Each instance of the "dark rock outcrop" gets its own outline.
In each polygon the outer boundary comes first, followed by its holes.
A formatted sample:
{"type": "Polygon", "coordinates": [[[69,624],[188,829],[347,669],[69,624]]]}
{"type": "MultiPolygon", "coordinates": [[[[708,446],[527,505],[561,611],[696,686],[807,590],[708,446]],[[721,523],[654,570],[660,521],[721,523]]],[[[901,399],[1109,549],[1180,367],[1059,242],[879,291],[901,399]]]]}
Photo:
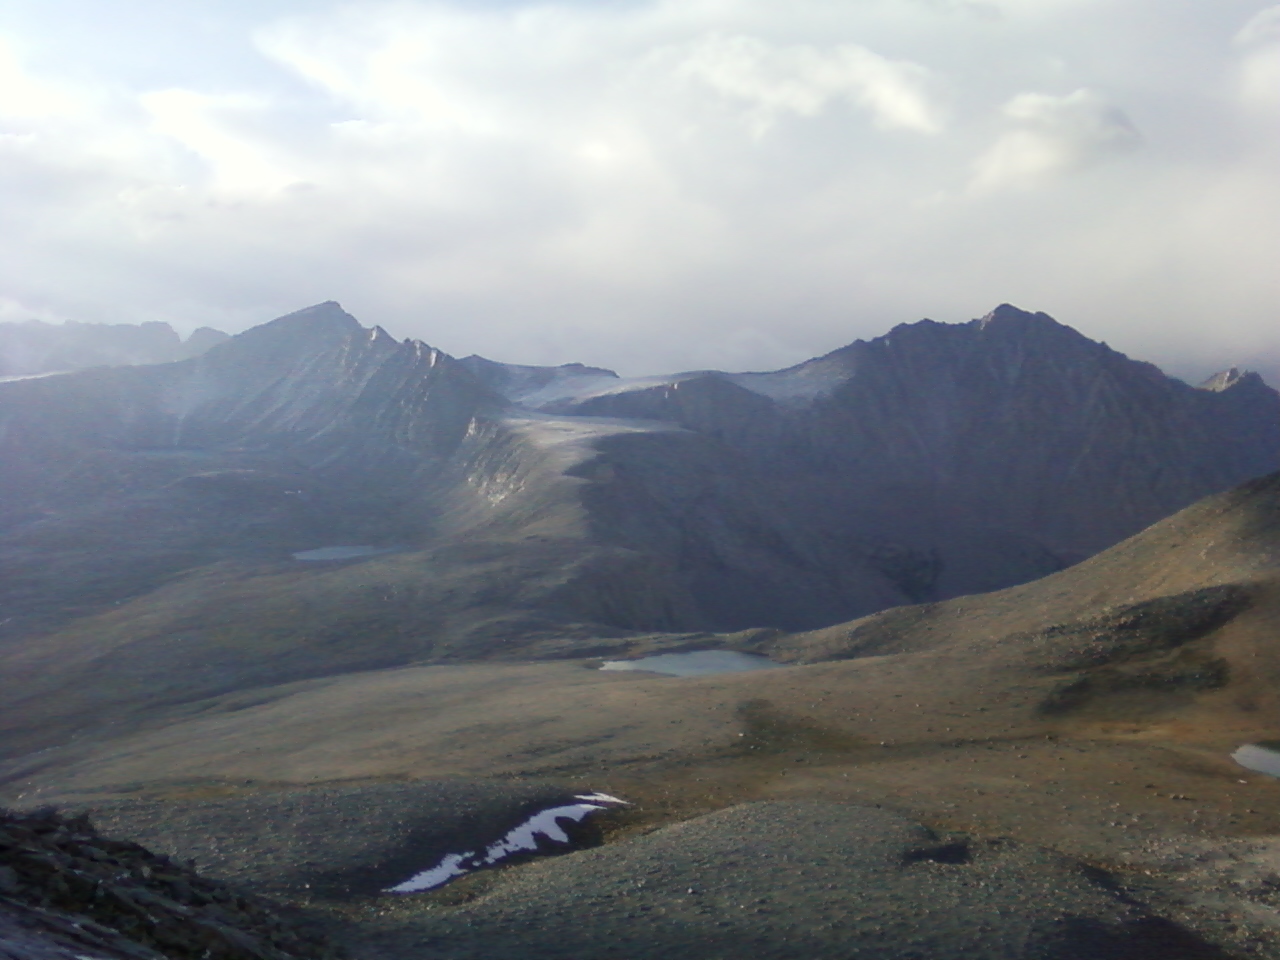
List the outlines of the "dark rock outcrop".
{"type": "Polygon", "coordinates": [[[103,838],[85,817],[65,818],[51,811],[0,813],[0,955],[17,960],[64,960],[84,954],[138,960],[282,960],[293,958],[331,958],[339,954],[317,929],[263,897],[198,875],[192,867],[149,852],[139,844],[103,838]]]}

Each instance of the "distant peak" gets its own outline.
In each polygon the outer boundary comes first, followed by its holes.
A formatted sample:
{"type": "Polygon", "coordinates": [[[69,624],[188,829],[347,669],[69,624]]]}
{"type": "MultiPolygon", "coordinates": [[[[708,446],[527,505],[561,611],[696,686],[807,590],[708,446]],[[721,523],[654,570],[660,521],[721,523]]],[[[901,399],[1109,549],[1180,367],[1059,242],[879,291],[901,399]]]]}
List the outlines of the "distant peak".
{"type": "Polygon", "coordinates": [[[1262,378],[1256,373],[1233,366],[1223,371],[1216,373],[1200,384],[1199,389],[1214,392],[1223,392],[1243,383],[1262,382],[1262,378]]]}
{"type": "Polygon", "coordinates": [[[187,343],[205,341],[221,341],[229,338],[230,335],[218,329],[207,326],[202,326],[195,329],[191,334],[187,336],[183,342],[187,343]]]}
{"type": "Polygon", "coordinates": [[[1003,326],[1015,324],[1022,326],[1026,326],[1030,324],[1049,324],[1055,326],[1064,326],[1044,312],[1029,312],[1007,303],[1002,303],[978,321],[979,326],[984,329],[991,326],[1003,326]]]}
{"type": "Polygon", "coordinates": [[[364,332],[363,326],[336,301],[327,301],[277,318],[255,329],[263,330],[286,331],[293,335],[304,334],[338,335],[345,336],[364,332]]]}
{"type": "MultiPolygon", "coordinates": [[[[939,337],[961,336],[967,338],[976,334],[976,342],[989,344],[1002,341],[1044,340],[1055,343],[1073,340],[1093,343],[1071,327],[1058,321],[1047,313],[1026,311],[1004,302],[981,318],[959,323],[945,323],[926,318],[912,323],[897,324],[889,333],[874,339],[870,343],[932,342],[939,337]]],[[[846,350],[863,341],[857,341],[840,350],[846,350]]]]}
{"type": "Polygon", "coordinates": [[[244,346],[253,345],[257,349],[291,349],[293,344],[302,343],[321,345],[336,343],[365,331],[362,325],[335,301],[327,301],[280,317],[250,329],[232,338],[230,342],[244,346]]]}
{"type": "Polygon", "coordinates": [[[195,357],[230,339],[227,333],[210,327],[206,326],[195,329],[182,343],[180,353],[183,358],[195,357]]]}
{"type": "Polygon", "coordinates": [[[330,300],[299,310],[275,319],[272,323],[290,322],[290,324],[299,323],[317,324],[328,326],[341,327],[350,332],[355,332],[363,329],[358,320],[344,310],[339,302],[330,300]]]}

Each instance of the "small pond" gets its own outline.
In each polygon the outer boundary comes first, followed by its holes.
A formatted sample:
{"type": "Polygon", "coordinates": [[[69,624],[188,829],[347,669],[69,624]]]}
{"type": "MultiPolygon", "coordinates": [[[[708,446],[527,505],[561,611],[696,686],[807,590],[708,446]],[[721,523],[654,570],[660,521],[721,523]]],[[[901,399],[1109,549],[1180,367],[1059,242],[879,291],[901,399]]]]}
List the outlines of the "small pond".
{"type": "Polygon", "coordinates": [[[689,677],[780,668],[783,664],[776,663],[764,657],[730,650],[706,650],[681,653],[662,654],[633,660],[606,661],[600,669],[608,671],[643,671],[678,677],[689,677]]]}
{"type": "Polygon", "coordinates": [[[1280,742],[1274,741],[1262,741],[1264,742],[1242,745],[1232,755],[1232,759],[1245,768],[1280,778],[1280,742]]]}
{"type": "Polygon", "coordinates": [[[354,559],[379,555],[394,552],[396,548],[365,545],[354,545],[350,546],[329,546],[298,552],[292,554],[293,559],[301,561],[330,561],[354,559]]]}

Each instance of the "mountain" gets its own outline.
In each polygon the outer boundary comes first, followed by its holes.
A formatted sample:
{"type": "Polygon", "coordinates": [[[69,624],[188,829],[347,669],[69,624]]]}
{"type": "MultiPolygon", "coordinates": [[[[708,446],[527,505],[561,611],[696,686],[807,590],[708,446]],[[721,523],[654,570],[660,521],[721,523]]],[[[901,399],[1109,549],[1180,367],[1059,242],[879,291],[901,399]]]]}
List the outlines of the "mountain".
{"type": "Polygon", "coordinates": [[[187,360],[158,365],[102,368],[0,384],[0,692],[16,709],[0,719],[13,753],[50,745],[105,718],[249,688],[409,663],[584,655],[635,635],[757,628],[813,629],[887,608],[1009,586],[1052,572],[1203,496],[1275,467],[1280,443],[1280,396],[1254,376],[1227,377],[1218,389],[1193,389],[1049,319],[1005,306],[969,324],[913,323],[781,372],[628,379],[591,367],[522,368],[448,354],[362,326],[333,302],[266,323],[187,360]]]}
{"type": "Polygon", "coordinates": [[[709,371],[630,380],[586,367],[544,368],[539,379],[522,368],[499,381],[487,365],[489,384],[522,407],[559,415],[621,418],[671,423],[696,438],[697,455],[725,462],[728,472],[705,466],[683,483],[670,483],[671,456],[649,454],[644,445],[675,446],[673,436],[601,440],[595,468],[612,478],[584,491],[598,537],[644,552],[675,557],[709,623],[719,627],[786,626],[833,620],[883,606],[991,590],[1051,572],[1088,556],[1203,496],[1274,468],[1280,446],[1280,401],[1255,374],[1243,374],[1198,390],[1090,340],[1049,317],[1004,306],[969,324],[916,323],[779,372],[738,374],[709,371]]]}
{"type": "Polygon", "coordinates": [[[921,576],[920,597],[966,593],[996,585],[974,575],[972,551],[1010,551],[1009,539],[1048,563],[1069,563],[1090,555],[1204,495],[1274,468],[1280,432],[1276,394],[1254,374],[1225,374],[1198,390],[1092,341],[1043,314],[1028,314],[1005,304],[981,320],[953,325],[924,322],[897,327],[886,336],[852,345],[784,371],[766,374],[695,373],[658,382],[620,383],[606,380],[568,397],[528,397],[540,409],[572,414],[644,417],[671,422],[720,440],[751,458],[759,471],[805,476],[808,497],[823,499],[823,523],[843,525],[845,538],[861,538],[875,551],[935,558],[936,580],[921,576]]]}
{"type": "Polygon", "coordinates": [[[70,321],[56,325],[34,320],[22,323],[0,323],[0,379],[29,377],[93,367],[163,363],[195,356],[228,338],[227,334],[209,327],[198,328],[185,341],[165,322],[146,322],[139,324],[95,324],[70,321]]]}

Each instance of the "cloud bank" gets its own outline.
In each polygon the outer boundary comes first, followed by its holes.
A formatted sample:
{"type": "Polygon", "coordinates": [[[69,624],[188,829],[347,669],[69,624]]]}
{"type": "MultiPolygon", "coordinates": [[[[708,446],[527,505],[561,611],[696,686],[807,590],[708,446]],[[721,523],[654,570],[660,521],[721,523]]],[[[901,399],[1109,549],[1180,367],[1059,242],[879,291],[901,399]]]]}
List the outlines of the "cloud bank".
{"type": "Polygon", "coordinates": [[[1280,363],[1276,316],[1280,217],[1275,110],[1280,94],[1280,8],[1240,2],[1170,7],[1151,0],[864,0],[697,0],[603,3],[194,3],[180,15],[153,0],[121,0],[109,13],[85,0],[15,0],[0,17],[0,319],[154,320],[235,330],[318,300],[337,299],[364,320],[453,351],[537,364],[580,360],[638,373],[708,366],[775,368],[922,316],[956,322],[1005,301],[1046,312],[1120,348],[1191,376],[1231,362],[1280,363]]]}

